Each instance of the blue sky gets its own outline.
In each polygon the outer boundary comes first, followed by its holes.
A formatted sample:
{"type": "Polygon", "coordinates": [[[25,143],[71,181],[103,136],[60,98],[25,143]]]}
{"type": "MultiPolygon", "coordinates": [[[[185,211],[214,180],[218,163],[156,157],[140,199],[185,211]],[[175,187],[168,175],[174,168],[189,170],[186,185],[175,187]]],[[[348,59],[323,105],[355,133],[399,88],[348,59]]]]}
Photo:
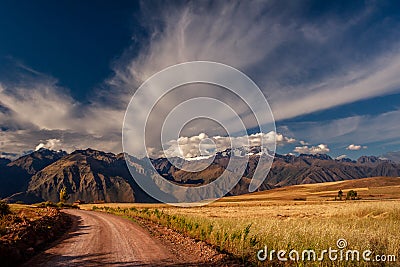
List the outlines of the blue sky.
{"type": "Polygon", "coordinates": [[[167,1],[47,1],[0,1],[0,153],[22,154],[35,149],[39,145],[50,148],[71,150],[89,147],[115,152],[121,152],[121,130],[124,111],[134,90],[148,77],[166,67],[178,63],[195,60],[207,60],[225,63],[241,70],[255,81],[268,99],[276,120],[277,132],[285,137],[278,146],[277,153],[327,153],[335,157],[343,155],[354,158],[364,155],[382,155],[390,151],[399,151],[400,105],[400,3],[396,1],[222,1],[215,2],[167,1]]]}

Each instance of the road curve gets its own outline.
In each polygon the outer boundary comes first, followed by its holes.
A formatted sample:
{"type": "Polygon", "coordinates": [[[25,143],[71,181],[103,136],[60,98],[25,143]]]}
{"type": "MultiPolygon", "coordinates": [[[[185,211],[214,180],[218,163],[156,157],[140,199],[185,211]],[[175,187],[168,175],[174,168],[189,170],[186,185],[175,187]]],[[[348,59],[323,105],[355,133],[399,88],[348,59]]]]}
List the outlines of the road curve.
{"type": "Polygon", "coordinates": [[[63,211],[73,217],[73,225],[71,230],[60,240],[52,247],[39,254],[23,265],[31,267],[36,266],[127,266],[167,266],[176,263],[174,256],[169,253],[168,249],[155,239],[145,230],[136,224],[126,219],[113,215],[100,212],[76,210],[68,210],[63,211]]]}

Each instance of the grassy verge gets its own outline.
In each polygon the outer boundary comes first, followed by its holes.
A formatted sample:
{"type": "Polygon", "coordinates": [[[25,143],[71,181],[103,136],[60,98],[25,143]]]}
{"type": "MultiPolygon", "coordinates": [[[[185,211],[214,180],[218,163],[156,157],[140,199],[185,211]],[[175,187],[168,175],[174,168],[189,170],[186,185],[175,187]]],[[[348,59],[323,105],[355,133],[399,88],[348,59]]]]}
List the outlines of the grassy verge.
{"type": "MultiPolygon", "coordinates": [[[[291,202],[262,205],[258,203],[242,206],[237,204],[220,206],[216,205],[194,208],[175,208],[171,207],[149,208],[127,207],[121,208],[112,203],[110,208],[106,205],[101,207],[93,206],[93,210],[100,210],[127,217],[147,219],[175,230],[196,239],[205,241],[221,251],[225,251],[255,265],[282,265],[275,257],[273,261],[259,262],[256,257],[257,251],[266,246],[270,249],[289,251],[293,249],[300,251],[312,249],[316,251],[319,257],[321,250],[330,248],[337,249],[336,245],[337,239],[345,239],[349,245],[345,249],[369,250],[373,251],[373,255],[394,255],[397,259],[397,265],[400,259],[400,206],[398,201],[389,201],[325,203],[301,203],[291,202]]],[[[331,261],[326,256],[322,262],[299,261],[286,263],[286,265],[307,266],[321,265],[328,266],[358,266],[363,265],[374,266],[380,264],[352,261],[331,261]]],[[[392,263],[380,263],[381,266],[396,266],[396,262],[392,263]]]]}

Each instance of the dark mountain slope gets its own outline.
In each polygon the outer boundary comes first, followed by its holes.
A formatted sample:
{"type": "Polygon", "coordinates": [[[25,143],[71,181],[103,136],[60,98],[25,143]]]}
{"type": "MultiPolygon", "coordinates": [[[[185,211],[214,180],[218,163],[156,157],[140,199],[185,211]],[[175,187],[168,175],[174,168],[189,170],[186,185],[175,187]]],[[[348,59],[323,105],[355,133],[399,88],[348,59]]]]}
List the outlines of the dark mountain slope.
{"type": "Polygon", "coordinates": [[[27,190],[28,195],[55,202],[59,201],[59,192],[65,186],[70,197],[70,201],[81,200],[89,202],[97,202],[101,201],[110,202],[153,202],[155,201],[142,191],[133,180],[127,168],[122,154],[116,155],[90,149],[75,151],[43,169],[33,176],[27,190]]]}
{"type": "Polygon", "coordinates": [[[16,160],[11,162],[8,160],[3,159],[0,163],[0,198],[3,198],[15,193],[25,191],[30,181],[31,177],[43,168],[53,163],[58,160],[62,157],[66,155],[66,152],[60,151],[58,152],[45,149],[41,149],[32,153],[21,157],[16,160]]]}
{"type": "MultiPolygon", "coordinates": [[[[381,160],[373,156],[369,157],[365,156],[356,161],[346,159],[336,160],[325,154],[307,155],[303,154],[299,156],[289,155],[282,155],[276,154],[271,170],[263,184],[258,190],[262,190],[291,185],[318,183],[356,179],[368,177],[383,176],[388,176],[395,177],[400,176],[400,165],[394,163],[389,161],[381,160]]],[[[197,173],[183,171],[176,168],[164,158],[157,159],[152,161],[159,173],[167,179],[183,184],[195,184],[199,185],[211,182],[216,179],[225,169],[229,161],[229,155],[220,153],[215,159],[212,165],[204,171],[197,173]]],[[[247,193],[247,185],[252,177],[258,163],[259,155],[251,155],[243,178],[240,184],[231,191],[232,195],[247,193]]],[[[186,164],[200,164],[198,160],[194,163],[189,162],[186,164]]]]}
{"type": "Polygon", "coordinates": [[[39,150],[31,153],[27,155],[23,156],[8,164],[8,166],[15,166],[25,170],[28,174],[32,175],[43,169],[45,167],[60,159],[67,154],[65,151],[54,151],[43,148],[39,150]]]}

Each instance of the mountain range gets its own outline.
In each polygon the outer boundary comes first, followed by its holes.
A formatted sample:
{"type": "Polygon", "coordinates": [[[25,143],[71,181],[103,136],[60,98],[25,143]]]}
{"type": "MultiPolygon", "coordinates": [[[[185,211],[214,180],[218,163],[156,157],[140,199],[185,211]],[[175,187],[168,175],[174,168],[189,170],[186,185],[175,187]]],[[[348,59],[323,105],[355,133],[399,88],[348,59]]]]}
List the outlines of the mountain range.
{"type": "MultiPolygon", "coordinates": [[[[108,153],[91,149],[79,150],[70,153],[41,149],[12,161],[5,159],[0,159],[0,198],[5,198],[10,202],[22,201],[26,203],[32,203],[45,201],[59,202],[59,192],[64,186],[70,196],[69,202],[80,200],[87,202],[157,202],[149,196],[140,188],[132,177],[128,170],[123,153],[118,154],[108,153]]],[[[338,160],[325,154],[282,155],[276,154],[269,174],[258,190],[261,191],[290,185],[318,183],[356,179],[368,177],[383,176],[400,177],[400,164],[373,156],[363,156],[356,161],[346,158],[338,160]]],[[[188,172],[173,166],[167,158],[151,159],[152,164],[160,175],[171,182],[187,186],[200,186],[211,182],[219,177],[227,167],[231,156],[229,151],[217,153],[211,165],[202,171],[196,172],[188,172]]],[[[248,187],[260,157],[260,153],[250,153],[248,163],[242,178],[236,186],[227,195],[238,195],[248,193],[248,187]]],[[[144,176],[145,161],[130,156],[128,162],[136,168],[135,176],[144,176]]],[[[191,164],[202,164],[205,159],[187,161],[181,159],[183,166],[191,164]]]]}

